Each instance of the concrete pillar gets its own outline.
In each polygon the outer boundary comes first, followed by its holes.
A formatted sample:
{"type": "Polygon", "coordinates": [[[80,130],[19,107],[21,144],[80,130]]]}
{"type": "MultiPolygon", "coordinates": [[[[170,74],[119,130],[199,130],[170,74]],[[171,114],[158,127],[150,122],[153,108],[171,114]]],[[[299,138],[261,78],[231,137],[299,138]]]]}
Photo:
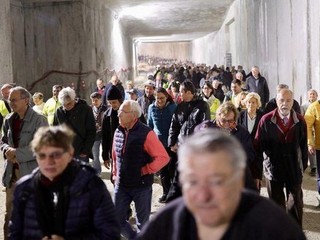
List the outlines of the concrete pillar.
{"type": "Polygon", "coordinates": [[[12,59],[12,49],[11,38],[10,15],[11,17],[10,10],[10,0],[1,0],[0,3],[0,84],[9,83],[13,82],[12,59]]]}

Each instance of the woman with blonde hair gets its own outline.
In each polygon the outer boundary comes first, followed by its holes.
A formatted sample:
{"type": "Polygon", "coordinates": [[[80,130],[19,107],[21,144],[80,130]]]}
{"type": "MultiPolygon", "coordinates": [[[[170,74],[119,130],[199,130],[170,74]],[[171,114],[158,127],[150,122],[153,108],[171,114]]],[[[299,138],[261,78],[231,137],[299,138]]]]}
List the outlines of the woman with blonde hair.
{"type": "Polygon", "coordinates": [[[239,124],[246,128],[249,132],[251,136],[252,142],[254,138],[257,130],[258,124],[260,120],[263,115],[263,112],[259,109],[261,106],[261,100],[260,95],[254,92],[249,92],[246,96],[244,100],[245,106],[246,104],[246,109],[241,111],[239,115],[238,121],[238,125],[239,124]]]}
{"type": "Polygon", "coordinates": [[[243,91],[241,92],[236,96],[234,100],[234,104],[239,112],[241,112],[241,111],[246,109],[247,108],[245,103],[245,99],[248,94],[248,92],[243,91]]]}

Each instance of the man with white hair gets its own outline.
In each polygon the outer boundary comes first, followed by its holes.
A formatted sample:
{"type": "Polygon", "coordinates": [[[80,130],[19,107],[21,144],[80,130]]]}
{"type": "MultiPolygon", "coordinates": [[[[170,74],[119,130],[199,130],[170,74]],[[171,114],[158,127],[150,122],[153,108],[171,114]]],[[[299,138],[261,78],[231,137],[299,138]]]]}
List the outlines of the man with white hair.
{"type": "Polygon", "coordinates": [[[153,174],[157,172],[169,162],[169,157],[165,149],[155,133],[151,128],[141,122],[139,119],[142,113],[140,106],[136,101],[131,100],[127,100],[123,102],[118,111],[119,122],[120,126],[116,130],[114,136],[112,154],[113,166],[112,173],[115,184],[115,195],[114,199],[115,203],[116,211],[121,227],[121,233],[130,240],[135,239],[137,234],[126,220],[127,215],[127,211],[132,200],[135,204],[137,223],[138,228],[141,229],[145,223],[149,220],[151,209],[153,174]]]}
{"type": "Polygon", "coordinates": [[[91,108],[84,99],[76,98],[75,92],[71,87],[64,88],[59,92],[58,99],[62,106],[57,109],[54,115],[53,125],[67,124],[73,131],[76,135],[73,142],[74,152],[74,157],[80,160],[87,162],[89,161],[89,157],[93,154],[91,152],[95,139],[96,132],[95,123],[95,119],[91,108]]]}
{"type": "Polygon", "coordinates": [[[268,239],[279,240],[302,240],[306,239],[300,227],[290,218],[286,215],[285,211],[270,201],[258,195],[244,189],[244,176],[246,164],[246,155],[238,141],[233,137],[219,130],[208,129],[194,134],[183,143],[178,150],[179,161],[180,181],[182,187],[183,197],[169,204],[153,217],[139,235],[138,240],[157,240],[162,239],[169,240],[192,239],[213,239],[264,240],[268,239]],[[291,229],[285,232],[284,229],[291,229]]]}
{"type": "Polygon", "coordinates": [[[293,109],[293,93],[288,89],[283,89],[278,92],[276,99],[277,108],[263,116],[259,122],[255,138],[254,143],[258,156],[262,156],[264,152],[267,156],[263,162],[265,178],[269,197],[286,210],[297,222],[302,227],[303,203],[302,189],[301,186],[303,177],[302,173],[307,167],[308,156],[307,135],[307,130],[306,123],[302,115],[296,113],[293,109]],[[286,190],[286,196],[284,192],[284,187],[286,190]]]}

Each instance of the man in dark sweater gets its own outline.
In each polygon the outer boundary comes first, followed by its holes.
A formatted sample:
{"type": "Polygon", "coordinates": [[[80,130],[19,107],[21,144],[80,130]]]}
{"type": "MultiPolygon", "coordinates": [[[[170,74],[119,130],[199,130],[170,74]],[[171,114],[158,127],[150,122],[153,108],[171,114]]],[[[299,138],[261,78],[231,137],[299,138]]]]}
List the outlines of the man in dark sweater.
{"type": "Polygon", "coordinates": [[[233,137],[221,131],[210,129],[196,133],[185,141],[178,149],[180,178],[183,193],[183,197],[176,200],[168,205],[156,215],[142,231],[139,236],[138,240],[175,240],[214,239],[261,240],[286,240],[293,239],[300,240],[306,239],[301,229],[290,217],[286,215],[285,211],[270,201],[255,194],[243,190],[244,184],[244,172],[246,164],[246,156],[239,142],[233,137]]]}
{"type": "Polygon", "coordinates": [[[56,110],[54,117],[53,126],[64,124],[68,126],[73,130],[76,135],[73,142],[74,152],[74,157],[85,162],[89,162],[89,158],[92,153],[92,148],[95,140],[96,132],[96,128],[95,119],[91,108],[84,99],[76,98],[76,92],[72,88],[68,87],[62,89],[59,93],[58,98],[59,102],[63,105],[56,110]]]}

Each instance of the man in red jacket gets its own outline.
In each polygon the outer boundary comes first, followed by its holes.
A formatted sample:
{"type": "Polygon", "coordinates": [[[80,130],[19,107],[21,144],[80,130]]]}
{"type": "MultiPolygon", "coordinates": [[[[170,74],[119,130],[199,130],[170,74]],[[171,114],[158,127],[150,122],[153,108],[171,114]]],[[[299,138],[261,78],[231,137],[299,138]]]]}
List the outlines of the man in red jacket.
{"type": "Polygon", "coordinates": [[[169,162],[169,157],[164,147],[155,133],[146,125],[142,123],[139,119],[142,113],[142,111],[137,101],[127,100],[123,102],[118,111],[119,121],[120,126],[116,130],[114,136],[112,152],[113,167],[112,172],[115,185],[115,201],[116,211],[121,227],[121,233],[130,240],[136,238],[136,233],[132,228],[127,220],[127,211],[132,201],[135,203],[135,207],[137,214],[137,225],[140,230],[149,219],[151,209],[153,174],[157,172],[169,162]]]}
{"type": "Polygon", "coordinates": [[[283,89],[277,94],[276,101],[278,107],[274,110],[262,117],[259,123],[254,143],[257,152],[260,156],[264,153],[268,156],[264,160],[264,171],[269,197],[288,211],[299,224],[302,225],[303,203],[301,184],[302,182],[302,173],[307,167],[308,153],[306,124],[303,117],[292,109],[293,103],[293,93],[288,89],[283,89]],[[285,186],[287,195],[286,197],[283,190],[285,186]],[[300,163],[300,149],[301,153],[302,167],[300,163]]]}

